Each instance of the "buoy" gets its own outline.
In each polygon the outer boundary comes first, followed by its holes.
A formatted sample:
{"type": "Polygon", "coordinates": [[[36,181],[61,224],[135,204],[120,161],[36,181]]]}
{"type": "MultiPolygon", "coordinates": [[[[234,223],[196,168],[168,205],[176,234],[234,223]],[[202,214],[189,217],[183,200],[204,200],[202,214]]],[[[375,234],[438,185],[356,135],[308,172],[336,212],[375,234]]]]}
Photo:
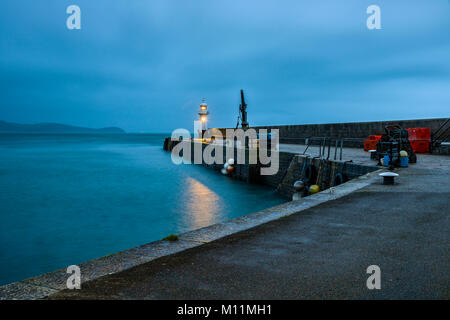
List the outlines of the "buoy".
{"type": "Polygon", "coordinates": [[[403,150],[401,150],[400,153],[400,157],[408,157],[408,155],[407,151],[403,150]]]}
{"type": "Polygon", "coordinates": [[[229,165],[230,164],[226,163],[224,165],[224,169],[228,169],[229,165]]]}
{"type": "Polygon", "coordinates": [[[389,155],[384,155],[384,159],[383,164],[384,166],[388,167],[390,163],[390,159],[389,155]]]}
{"type": "Polygon", "coordinates": [[[227,175],[227,171],[224,167],[223,169],[222,167],[221,172],[223,175],[227,175]]]}
{"type": "Polygon", "coordinates": [[[318,185],[311,185],[309,189],[310,194],[314,194],[320,191],[320,189],[318,185]]]}
{"type": "Polygon", "coordinates": [[[229,165],[226,170],[227,170],[228,173],[232,173],[234,171],[234,167],[230,165],[229,165]]]}
{"type": "Polygon", "coordinates": [[[234,160],[235,159],[231,158],[226,162],[230,165],[234,165],[234,160]]]}
{"type": "Polygon", "coordinates": [[[380,173],[379,176],[383,177],[383,184],[386,185],[393,185],[394,183],[394,178],[400,176],[396,173],[392,172],[383,172],[385,173],[380,173]]]}
{"type": "Polygon", "coordinates": [[[302,191],[304,189],[305,185],[305,183],[303,181],[299,180],[297,181],[295,181],[294,186],[293,184],[295,190],[298,192],[302,191]]]}
{"type": "Polygon", "coordinates": [[[400,159],[400,166],[403,167],[408,167],[409,160],[408,156],[401,156],[400,159]]]}

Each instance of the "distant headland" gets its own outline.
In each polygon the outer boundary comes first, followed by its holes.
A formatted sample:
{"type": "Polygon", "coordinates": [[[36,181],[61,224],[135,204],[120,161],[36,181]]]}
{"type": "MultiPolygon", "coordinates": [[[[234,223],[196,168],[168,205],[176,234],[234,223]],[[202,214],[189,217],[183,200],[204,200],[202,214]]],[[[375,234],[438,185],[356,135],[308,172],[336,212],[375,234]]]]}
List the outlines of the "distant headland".
{"type": "Polygon", "coordinates": [[[126,132],[122,129],[117,127],[109,127],[96,129],[55,123],[20,124],[2,121],[0,119],[0,133],[30,133],[53,134],[92,134],[96,133],[101,134],[122,134],[126,132]]]}

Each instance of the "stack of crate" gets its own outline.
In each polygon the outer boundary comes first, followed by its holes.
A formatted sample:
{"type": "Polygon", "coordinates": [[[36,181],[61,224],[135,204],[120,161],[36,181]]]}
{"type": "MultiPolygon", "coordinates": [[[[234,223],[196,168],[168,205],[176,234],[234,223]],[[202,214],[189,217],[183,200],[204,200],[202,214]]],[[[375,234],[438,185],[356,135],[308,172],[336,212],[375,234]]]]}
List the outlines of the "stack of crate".
{"type": "Polygon", "coordinates": [[[407,131],[408,131],[408,135],[411,146],[415,153],[425,153],[430,151],[431,133],[431,132],[430,128],[408,128],[407,131]]]}
{"type": "Polygon", "coordinates": [[[375,150],[377,149],[377,143],[380,138],[381,140],[381,135],[370,135],[368,140],[364,140],[364,151],[375,150]]]}

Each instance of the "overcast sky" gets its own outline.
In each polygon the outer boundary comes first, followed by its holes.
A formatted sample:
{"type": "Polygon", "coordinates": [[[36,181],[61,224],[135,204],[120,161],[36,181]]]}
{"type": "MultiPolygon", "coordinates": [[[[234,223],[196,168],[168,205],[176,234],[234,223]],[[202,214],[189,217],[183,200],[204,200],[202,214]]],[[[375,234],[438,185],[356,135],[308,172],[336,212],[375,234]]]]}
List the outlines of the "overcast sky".
{"type": "Polygon", "coordinates": [[[167,132],[180,127],[191,129],[202,98],[206,98],[210,111],[209,127],[234,127],[236,122],[240,88],[244,88],[248,101],[248,117],[251,125],[299,124],[441,117],[450,117],[450,0],[386,1],[284,0],[132,0],[2,0],[0,7],[0,75],[1,91],[0,120],[25,123],[56,122],[92,127],[119,126],[129,132],[167,132]],[[66,7],[76,3],[81,9],[81,30],[68,30],[66,26],[66,7]],[[367,6],[377,4],[381,9],[381,30],[367,30],[367,6]]]}

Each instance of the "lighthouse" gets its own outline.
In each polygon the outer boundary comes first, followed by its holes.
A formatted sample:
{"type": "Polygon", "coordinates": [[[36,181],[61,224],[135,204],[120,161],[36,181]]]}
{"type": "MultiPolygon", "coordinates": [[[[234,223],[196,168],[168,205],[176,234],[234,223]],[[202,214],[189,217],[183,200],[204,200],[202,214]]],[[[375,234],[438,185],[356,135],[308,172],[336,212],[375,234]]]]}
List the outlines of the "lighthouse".
{"type": "Polygon", "coordinates": [[[207,124],[207,117],[209,114],[209,112],[207,110],[207,104],[205,100],[206,99],[203,99],[200,105],[200,110],[198,113],[200,122],[200,126],[201,134],[200,136],[203,136],[203,132],[207,130],[208,129],[207,124]]]}

